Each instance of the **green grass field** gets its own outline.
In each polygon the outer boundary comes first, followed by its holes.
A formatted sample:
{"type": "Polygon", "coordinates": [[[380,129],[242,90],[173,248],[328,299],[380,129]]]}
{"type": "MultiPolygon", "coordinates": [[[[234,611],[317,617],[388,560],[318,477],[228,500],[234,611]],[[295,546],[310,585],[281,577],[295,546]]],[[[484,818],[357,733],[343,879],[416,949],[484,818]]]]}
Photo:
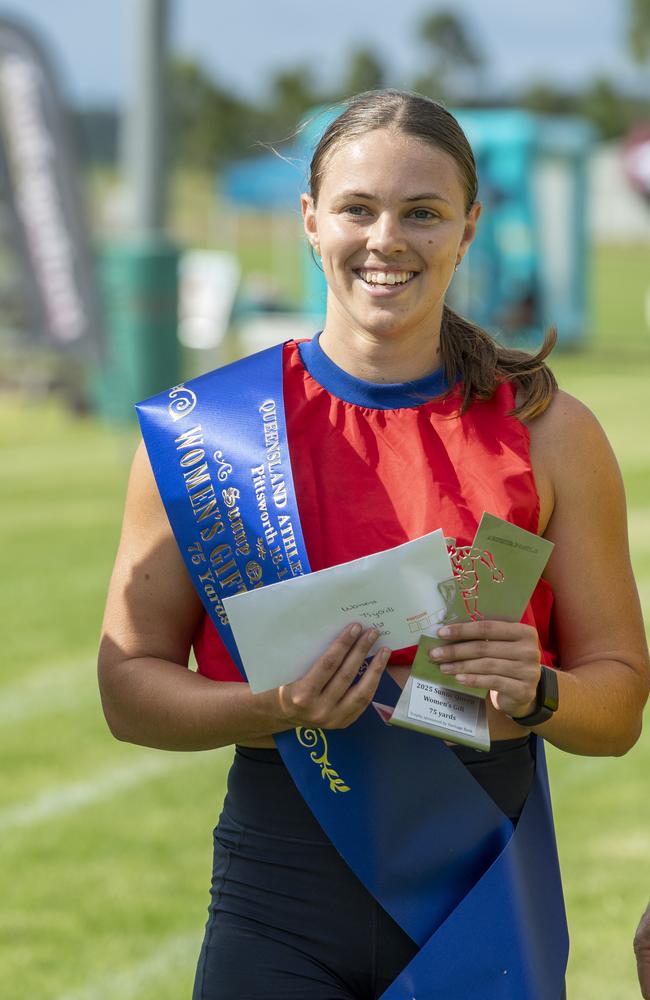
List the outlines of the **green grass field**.
{"type": "MultiPolygon", "coordinates": [[[[108,431],[92,420],[77,421],[53,404],[28,402],[0,397],[3,466],[0,535],[4,570],[0,578],[4,654],[0,686],[0,997],[13,1000],[188,1000],[207,905],[211,858],[211,834],[221,802],[231,751],[181,755],[146,750],[114,742],[103,723],[96,689],[94,656],[106,587],[117,540],[127,469],[135,439],[133,433],[108,431]]],[[[572,937],[569,1000],[630,1000],[638,996],[631,944],[634,928],[650,894],[650,730],[625,759],[586,759],[550,752],[553,790],[572,937]]],[[[645,608],[650,608],[650,450],[647,439],[650,386],[650,335],[644,330],[641,295],[650,278],[647,250],[600,250],[592,259],[595,331],[592,351],[558,358],[555,367],[562,385],[585,400],[602,420],[621,461],[628,492],[633,555],[645,608]]]]}

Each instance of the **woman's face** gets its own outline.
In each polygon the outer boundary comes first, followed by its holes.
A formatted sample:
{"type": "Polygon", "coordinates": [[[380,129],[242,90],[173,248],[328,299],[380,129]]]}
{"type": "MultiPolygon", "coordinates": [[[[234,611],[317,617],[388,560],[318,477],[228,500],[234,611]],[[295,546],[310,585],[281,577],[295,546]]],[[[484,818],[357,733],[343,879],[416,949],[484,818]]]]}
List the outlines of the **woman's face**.
{"type": "Polygon", "coordinates": [[[379,336],[398,335],[408,331],[429,334],[440,326],[444,296],[456,266],[472,240],[480,210],[477,203],[466,216],[464,192],[457,165],[450,155],[426,142],[384,129],[374,131],[337,146],[326,163],[317,204],[306,194],[301,198],[306,235],[320,254],[328,286],[327,329],[341,324],[379,336]]]}

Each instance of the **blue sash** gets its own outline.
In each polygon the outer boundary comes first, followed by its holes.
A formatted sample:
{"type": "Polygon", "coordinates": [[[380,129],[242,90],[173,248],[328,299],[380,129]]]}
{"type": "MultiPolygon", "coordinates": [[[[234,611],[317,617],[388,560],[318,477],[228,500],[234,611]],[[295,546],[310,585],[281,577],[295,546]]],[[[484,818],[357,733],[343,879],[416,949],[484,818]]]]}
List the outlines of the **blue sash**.
{"type": "MultiPolygon", "coordinates": [[[[568,953],[568,938],[542,742],[535,738],[536,772],[519,823],[514,827],[443,742],[402,728],[386,726],[371,707],[352,727],[342,730],[299,729],[278,734],[275,742],[298,788],[332,843],[358,878],[419,947],[419,952],[382,996],[390,1000],[560,1000],[568,953]]],[[[221,598],[310,571],[290,467],[283,399],[282,346],[278,346],[176,387],[136,406],[141,428],[162,500],[194,585],[229,652],[245,677],[221,598]]],[[[376,696],[379,702],[395,704],[398,686],[385,675],[376,696]]]]}

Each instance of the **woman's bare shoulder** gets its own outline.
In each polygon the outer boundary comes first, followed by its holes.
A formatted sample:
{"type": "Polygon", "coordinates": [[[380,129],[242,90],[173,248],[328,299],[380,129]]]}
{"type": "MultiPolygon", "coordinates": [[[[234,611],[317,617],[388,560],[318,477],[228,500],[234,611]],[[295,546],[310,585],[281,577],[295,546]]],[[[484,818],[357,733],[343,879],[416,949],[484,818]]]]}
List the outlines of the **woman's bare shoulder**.
{"type": "Polygon", "coordinates": [[[140,442],[135,452],[131,466],[124,508],[120,548],[123,554],[133,551],[141,555],[147,551],[152,552],[158,550],[173,551],[175,544],[172,531],[156,482],[147,451],[144,443],[140,442]]]}
{"type": "Polygon", "coordinates": [[[606,440],[604,432],[598,420],[589,407],[577,398],[564,390],[558,388],[552,396],[546,409],[538,416],[531,419],[527,424],[531,437],[540,443],[552,441],[557,450],[557,446],[570,447],[581,440],[583,436],[595,434],[606,440]]]}
{"type": "Polygon", "coordinates": [[[131,466],[125,508],[125,519],[135,527],[138,523],[147,524],[149,531],[153,526],[152,521],[156,523],[160,522],[160,527],[171,531],[159,493],[149,458],[144,442],[141,441],[136,450],[131,466]]]}
{"type": "Polygon", "coordinates": [[[559,501],[572,498],[577,504],[579,496],[597,488],[600,493],[605,482],[617,493],[622,492],[622,484],[617,462],[606,434],[594,413],[581,401],[564,390],[556,390],[545,412],[527,422],[530,439],[531,462],[540,498],[540,531],[543,533],[559,501]]]}

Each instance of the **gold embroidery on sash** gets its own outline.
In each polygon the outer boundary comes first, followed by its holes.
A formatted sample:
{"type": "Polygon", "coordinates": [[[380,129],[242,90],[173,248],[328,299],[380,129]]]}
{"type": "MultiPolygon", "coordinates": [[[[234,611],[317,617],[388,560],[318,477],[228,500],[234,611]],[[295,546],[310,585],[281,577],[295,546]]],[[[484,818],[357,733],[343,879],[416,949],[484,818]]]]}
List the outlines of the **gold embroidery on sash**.
{"type": "Polygon", "coordinates": [[[298,727],[295,731],[297,739],[304,748],[311,749],[310,759],[321,768],[321,777],[328,780],[331,792],[348,792],[350,789],[332,766],[328,757],[328,745],[324,731],[320,729],[298,727]]]}

